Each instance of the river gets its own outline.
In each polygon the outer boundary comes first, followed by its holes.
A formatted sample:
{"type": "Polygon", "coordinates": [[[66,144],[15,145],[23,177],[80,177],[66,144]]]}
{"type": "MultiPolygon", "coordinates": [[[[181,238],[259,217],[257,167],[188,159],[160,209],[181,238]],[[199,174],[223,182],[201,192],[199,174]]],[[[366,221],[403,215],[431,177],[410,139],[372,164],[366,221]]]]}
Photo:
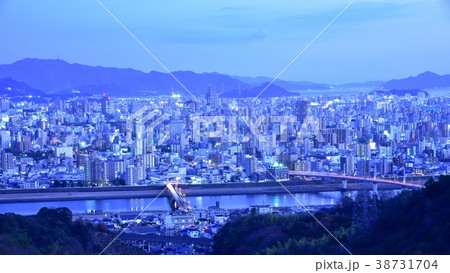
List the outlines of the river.
{"type": "MultiPolygon", "coordinates": [[[[14,212],[13,213],[26,215],[35,214],[43,207],[55,208],[60,207],[66,207],[76,213],[83,213],[92,210],[100,210],[112,212],[131,211],[142,211],[154,198],[128,198],[126,199],[83,200],[71,201],[30,202],[18,203],[10,203],[0,204],[0,213],[14,212]]],[[[300,206],[296,200],[291,195],[287,194],[224,195],[218,196],[208,196],[186,197],[187,201],[195,208],[205,209],[216,204],[217,200],[221,207],[227,209],[234,209],[247,208],[251,205],[262,205],[267,204],[275,207],[294,206],[300,206]]],[[[293,195],[305,206],[328,206],[338,204],[345,195],[355,198],[357,191],[348,192],[334,191],[331,192],[307,193],[298,193],[293,195]]],[[[157,198],[146,210],[171,210],[168,198],[157,198]]],[[[394,196],[402,191],[400,190],[388,190],[379,192],[386,196],[394,196]]]]}

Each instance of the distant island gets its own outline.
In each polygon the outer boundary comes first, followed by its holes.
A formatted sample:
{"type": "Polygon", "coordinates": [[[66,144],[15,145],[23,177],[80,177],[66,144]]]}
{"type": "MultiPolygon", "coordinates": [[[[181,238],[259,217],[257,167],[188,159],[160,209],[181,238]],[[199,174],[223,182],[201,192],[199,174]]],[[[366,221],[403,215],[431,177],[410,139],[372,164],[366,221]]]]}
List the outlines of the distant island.
{"type": "Polygon", "coordinates": [[[234,90],[223,93],[220,96],[224,98],[246,98],[250,97],[252,98],[259,97],[263,98],[268,97],[279,97],[294,96],[299,94],[291,92],[275,84],[271,84],[267,82],[260,85],[249,90],[234,90]]]}
{"type": "Polygon", "coordinates": [[[408,95],[415,96],[420,96],[422,93],[424,97],[429,97],[429,93],[427,91],[416,89],[407,89],[401,90],[393,89],[391,90],[375,90],[370,94],[385,95],[389,95],[404,96],[408,95]]]}

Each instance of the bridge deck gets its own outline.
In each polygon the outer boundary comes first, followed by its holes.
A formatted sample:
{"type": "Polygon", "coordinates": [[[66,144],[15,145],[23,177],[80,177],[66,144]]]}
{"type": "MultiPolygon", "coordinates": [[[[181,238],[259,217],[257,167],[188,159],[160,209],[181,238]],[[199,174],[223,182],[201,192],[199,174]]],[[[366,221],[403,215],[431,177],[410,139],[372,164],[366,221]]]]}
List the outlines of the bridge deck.
{"type": "Polygon", "coordinates": [[[187,201],[177,189],[178,188],[174,187],[171,183],[166,184],[166,185],[170,193],[177,204],[179,209],[187,211],[191,210],[191,208],[187,201]]]}
{"type": "Polygon", "coordinates": [[[306,176],[310,177],[331,178],[336,179],[356,181],[363,182],[365,181],[377,183],[383,183],[403,186],[406,187],[415,188],[419,189],[425,187],[421,184],[418,184],[406,182],[378,178],[364,177],[351,176],[329,173],[312,172],[300,171],[289,171],[290,176],[291,175],[306,176]]]}

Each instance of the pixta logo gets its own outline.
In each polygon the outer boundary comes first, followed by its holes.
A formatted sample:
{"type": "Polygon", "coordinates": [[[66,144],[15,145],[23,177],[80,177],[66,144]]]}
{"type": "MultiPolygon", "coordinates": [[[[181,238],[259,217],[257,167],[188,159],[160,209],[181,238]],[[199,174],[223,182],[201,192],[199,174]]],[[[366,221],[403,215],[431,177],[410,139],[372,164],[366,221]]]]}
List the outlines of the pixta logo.
{"type": "MultiPolygon", "coordinates": [[[[217,138],[222,142],[229,142],[240,143],[250,141],[252,136],[260,143],[268,143],[276,137],[279,142],[288,142],[288,124],[297,123],[297,117],[292,115],[276,116],[271,116],[261,115],[254,120],[247,116],[227,116],[219,115],[213,116],[195,115],[190,118],[190,122],[184,125],[184,132],[192,133],[192,141],[198,143],[202,141],[202,137],[217,138]],[[278,124],[278,130],[271,130],[271,135],[262,129],[274,124],[278,124]],[[238,131],[242,126],[246,127],[246,134],[238,140],[238,131]]],[[[157,138],[158,145],[162,144],[171,138],[171,132],[170,123],[171,115],[158,109],[152,109],[148,106],[144,106],[127,118],[126,129],[126,136],[127,142],[131,144],[133,140],[133,131],[138,139],[146,136],[153,140],[154,130],[159,126],[163,126],[164,136],[157,138]],[[133,126],[136,128],[146,128],[143,130],[133,130],[133,126]]],[[[296,132],[294,142],[300,142],[305,139],[314,138],[319,142],[326,142],[320,130],[317,119],[311,116],[306,116],[300,127],[296,132]]]]}

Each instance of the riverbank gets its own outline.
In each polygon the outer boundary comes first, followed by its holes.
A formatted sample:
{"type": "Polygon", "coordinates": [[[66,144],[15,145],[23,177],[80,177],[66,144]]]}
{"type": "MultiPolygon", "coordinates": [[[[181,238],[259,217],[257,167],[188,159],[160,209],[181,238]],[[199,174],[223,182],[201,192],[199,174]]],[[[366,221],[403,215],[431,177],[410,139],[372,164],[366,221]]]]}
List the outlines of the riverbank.
{"type": "MultiPolygon", "coordinates": [[[[155,186],[123,187],[97,188],[59,189],[13,190],[0,190],[0,203],[13,203],[34,202],[57,201],[88,200],[116,199],[133,198],[154,198],[160,194],[160,197],[169,197],[168,191],[161,192],[165,189],[163,185],[153,185],[155,186]]],[[[180,185],[182,192],[189,196],[237,195],[246,194],[271,194],[286,193],[286,190],[278,182],[267,182],[265,183],[250,183],[216,184],[188,185],[180,185]]],[[[342,184],[339,182],[331,182],[291,181],[287,181],[282,184],[292,193],[314,193],[321,192],[338,191],[342,190],[342,184]]],[[[348,183],[346,191],[356,191],[366,189],[372,190],[371,184],[355,183],[348,183]]],[[[397,185],[378,184],[378,190],[388,190],[401,189],[397,185]]]]}

